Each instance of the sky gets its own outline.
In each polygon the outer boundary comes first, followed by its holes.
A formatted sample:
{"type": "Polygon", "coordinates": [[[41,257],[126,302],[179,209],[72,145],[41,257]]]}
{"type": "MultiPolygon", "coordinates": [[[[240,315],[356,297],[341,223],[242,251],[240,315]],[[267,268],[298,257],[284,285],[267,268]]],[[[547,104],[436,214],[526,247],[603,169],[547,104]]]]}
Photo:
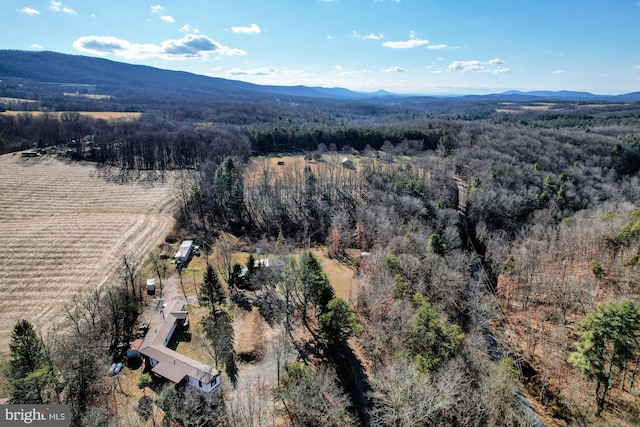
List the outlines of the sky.
{"type": "Polygon", "coordinates": [[[605,94],[617,94],[640,91],[640,0],[152,0],[2,0],[0,7],[0,49],[41,50],[99,57],[117,61],[269,85],[341,87],[368,92],[383,90],[406,94],[480,94],[514,90],[574,90],[605,94]]]}

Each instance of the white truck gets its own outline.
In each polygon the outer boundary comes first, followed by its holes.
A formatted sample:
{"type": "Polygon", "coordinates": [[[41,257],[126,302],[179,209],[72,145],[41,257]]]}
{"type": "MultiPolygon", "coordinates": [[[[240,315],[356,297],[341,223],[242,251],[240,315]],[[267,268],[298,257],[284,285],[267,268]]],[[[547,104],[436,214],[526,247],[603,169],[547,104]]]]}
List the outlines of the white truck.
{"type": "Polygon", "coordinates": [[[192,251],[194,247],[192,239],[183,241],[178,250],[174,256],[174,260],[177,267],[187,263],[191,255],[192,251]]]}

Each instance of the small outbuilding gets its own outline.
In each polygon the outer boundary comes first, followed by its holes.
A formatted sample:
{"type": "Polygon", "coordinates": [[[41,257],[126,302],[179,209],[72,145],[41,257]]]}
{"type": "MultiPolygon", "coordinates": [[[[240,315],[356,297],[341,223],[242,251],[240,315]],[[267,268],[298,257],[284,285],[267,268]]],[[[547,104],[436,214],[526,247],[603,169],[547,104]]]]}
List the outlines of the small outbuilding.
{"type": "Polygon", "coordinates": [[[352,160],[347,157],[343,157],[341,160],[341,162],[342,166],[349,169],[353,169],[355,168],[353,163],[352,160]]]}

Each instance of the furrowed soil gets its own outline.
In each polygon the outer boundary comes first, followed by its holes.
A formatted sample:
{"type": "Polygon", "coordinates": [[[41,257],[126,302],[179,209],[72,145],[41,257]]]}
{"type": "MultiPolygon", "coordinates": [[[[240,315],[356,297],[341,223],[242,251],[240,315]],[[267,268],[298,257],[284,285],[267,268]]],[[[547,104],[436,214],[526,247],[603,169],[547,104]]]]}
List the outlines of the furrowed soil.
{"type": "Polygon", "coordinates": [[[77,294],[116,282],[123,255],[139,263],[162,241],[174,225],[173,215],[174,201],[171,176],[167,173],[164,178],[142,174],[128,176],[118,169],[98,169],[95,165],[72,163],[50,156],[26,158],[11,154],[0,156],[0,319],[0,352],[7,351],[13,325],[21,318],[27,319],[44,334],[61,319],[64,306],[70,303],[77,294]]]}

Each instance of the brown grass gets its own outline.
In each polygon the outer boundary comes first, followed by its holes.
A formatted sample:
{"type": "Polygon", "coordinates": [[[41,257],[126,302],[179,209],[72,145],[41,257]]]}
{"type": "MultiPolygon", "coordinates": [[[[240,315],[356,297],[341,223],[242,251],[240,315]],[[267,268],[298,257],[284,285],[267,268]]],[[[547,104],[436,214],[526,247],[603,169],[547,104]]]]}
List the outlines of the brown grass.
{"type": "Polygon", "coordinates": [[[39,101],[27,99],[17,98],[4,97],[0,97],[0,103],[11,104],[16,105],[21,104],[25,104],[38,103],[39,101]]]}
{"type": "Polygon", "coordinates": [[[356,296],[352,287],[353,283],[353,279],[354,269],[350,266],[338,260],[329,258],[326,253],[326,248],[320,248],[312,250],[312,253],[318,258],[334,289],[337,297],[339,297],[348,302],[355,299],[356,296]]]}
{"type": "Polygon", "coordinates": [[[0,192],[2,199],[0,206],[0,281],[0,349],[6,349],[13,326],[18,319],[25,318],[41,330],[46,330],[60,318],[62,308],[78,293],[114,282],[123,254],[140,262],[158,245],[173,226],[171,182],[135,182],[120,184],[106,181],[93,166],[62,162],[52,157],[25,159],[18,156],[4,155],[0,157],[0,192]]]}
{"type": "MultiPolygon", "coordinates": [[[[140,112],[98,112],[82,111],[77,114],[97,119],[114,120],[134,121],[139,119],[143,113],[140,112]]],[[[0,114],[11,116],[16,116],[26,114],[36,116],[44,114],[50,114],[60,118],[61,115],[70,112],[52,112],[30,111],[20,111],[8,110],[1,113],[0,114]]]]}
{"type": "MultiPolygon", "coordinates": [[[[244,177],[247,182],[252,182],[262,178],[263,170],[268,170],[271,177],[280,177],[289,174],[301,174],[305,166],[309,166],[315,175],[328,168],[340,168],[341,172],[353,172],[342,168],[341,164],[341,160],[344,155],[332,154],[323,154],[321,161],[306,161],[302,155],[289,156],[261,157],[253,158],[246,167],[244,177]],[[278,165],[278,162],[284,162],[284,165],[278,165]]],[[[348,156],[357,166],[354,156],[348,156]]]]}
{"type": "Polygon", "coordinates": [[[259,310],[255,307],[249,312],[241,311],[234,320],[235,348],[236,354],[241,355],[252,355],[257,359],[261,359],[264,355],[266,351],[265,332],[265,323],[261,316],[259,310]]]}
{"type": "Polygon", "coordinates": [[[83,98],[101,100],[114,98],[110,95],[88,94],[74,93],[64,92],[63,95],[67,97],[78,97],[83,98]]]}

